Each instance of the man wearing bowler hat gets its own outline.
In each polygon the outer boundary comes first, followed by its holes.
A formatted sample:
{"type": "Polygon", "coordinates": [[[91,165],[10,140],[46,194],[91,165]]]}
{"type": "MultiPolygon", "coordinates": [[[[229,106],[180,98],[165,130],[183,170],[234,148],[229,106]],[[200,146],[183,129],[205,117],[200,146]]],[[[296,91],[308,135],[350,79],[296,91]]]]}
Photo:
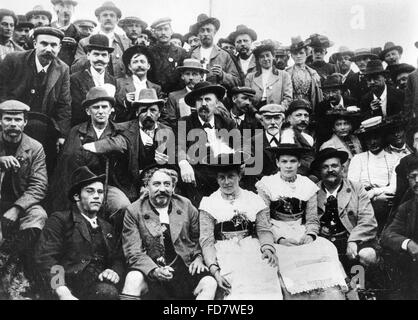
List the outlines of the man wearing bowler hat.
{"type": "Polygon", "coordinates": [[[46,196],[48,185],[48,179],[45,161],[45,155],[42,144],[23,133],[24,129],[27,124],[27,114],[30,110],[29,106],[16,100],[7,100],[0,104],[0,125],[1,129],[0,140],[0,207],[2,238],[1,253],[9,257],[3,269],[2,280],[5,291],[9,294],[14,276],[18,266],[23,263],[25,275],[33,281],[33,249],[48,216],[43,207],[43,202],[46,196]]]}
{"type": "Polygon", "coordinates": [[[402,91],[393,88],[387,85],[387,78],[390,72],[384,69],[381,60],[372,60],[368,63],[364,72],[369,90],[367,94],[362,97],[360,104],[361,111],[370,115],[371,116],[381,116],[386,117],[398,114],[404,111],[404,95],[402,91]]]}
{"type": "Polygon", "coordinates": [[[118,24],[118,26],[124,30],[127,36],[131,41],[132,45],[138,45],[138,38],[142,33],[148,26],[148,24],[139,18],[137,17],[127,17],[125,18],[120,20],[118,24]]]}
{"type": "Polygon", "coordinates": [[[116,121],[129,121],[136,118],[135,110],[132,105],[138,98],[140,91],[144,89],[154,89],[157,93],[158,98],[162,96],[161,87],[148,79],[151,72],[153,72],[154,62],[151,53],[147,47],[137,45],[130,48],[125,51],[122,58],[126,71],[126,76],[122,78],[117,79],[117,91],[116,96],[117,102],[116,121]]]}
{"type": "MultiPolygon", "coordinates": [[[[125,75],[125,69],[122,60],[123,52],[129,48],[131,44],[129,39],[124,35],[118,35],[115,31],[118,22],[121,18],[122,14],[121,10],[111,1],[108,1],[94,11],[100,26],[98,33],[107,36],[109,39],[110,47],[114,48],[114,51],[112,52],[109,64],[109,73],[116,78],[116,79],[125,75]]],[[[84,69],[87,62],[85,48],[89,43],[89,38],[85,38],[79,41],[74,62],[72,66],[72,72],[76,72],[84,69]]]]}
{"type": "Polygon", "coordinates": [[[115,77],[111,76],[107,68],[110,60],[110,56],[114,49],[109,46],[109,40],[106,36],[99,34],[89,37],[89,44],[86,46],[87,58],[89,62],[89,66],[85,69],[71,75],[70,81],[71,85],[72,108],[71,123],[72,127],[87,121],[89,117],[87,115],[84,108],[82,107],[82,103],[85,99],[87,94],[92,87],[103,86],[106,84],[110,84],[116,87],[116,82],[115,77]]]}
{"type": "Polygon", "coordinates": [[[123,283],[124,269],[124,261],[119,239],[115,234],[111,225],[98,215],[103,205],[105,175],[96,175],[86,167],[80,167],[71,174],[71,187],[67,195],[72,203],[71,209],[53,213],[47,223],[36,246],[35,255],[36,268],[41,282],[44,298],[49,299],[57,298],[61,300],[119,300],[118,284],[123,283]],[[58,273],[54,276],[54,269],[58,273]]]}
{"type": "Polygon", "coordinates": [[[21,47],[26,50],[30,50],[28,44],[30,31],[35,27],[32,23],[28,22],[25,15],[18,15],[18,21],[14,31],[13,40],[21,47]]]}
{"type": "Polygon", "coordinates": [[[163,94],[167,95],[171,92],[182,89],[182,85],[179,72],[176,68],[182,65],[184,60],[188,55],[185,49],[176,46],[170,42],[173,32],[171,24],[171,18],[166,17],[157,20],[151,24],[151,28],[154,32],[157,42],[149,47],[150,52],[154,65],[152,75],[150,75],[150,80],[155,83],[161,86],[163,94]]]}
{"type": "Polygon", "coordinates": [[[220,21],[213,17],[209,17],[205,14],[200,14],[197,19],[197,23],[191,28],[195,33],[199,35],[202,45],[191,52],[191,57],[200,61],[205,69],[210,71],[205,80],[213,84],[218,84],[222,85],[228,89],[230,89],[241,84],[238,71],[233,60],[228,52],[226,52],[219,48],[214,42],[214,38],[220,27],[220,21]]]}
{"type": "Polygon", "coordinates": [[[184,98],[188,93],[192,91],[197,84],[203,81],[204,76],[210,72],[206,69],[204,69],[199,61],[195,59],[185,59],[183,65],[176,68],[180,73],[185,86],[182,90],[175,91],[169,94],[166,106],[163,110],[161,116],[161,122],[173,128],[176,133],[177,121],[181,118],[190,115],[195,109],[186,104],[184,98]]]}

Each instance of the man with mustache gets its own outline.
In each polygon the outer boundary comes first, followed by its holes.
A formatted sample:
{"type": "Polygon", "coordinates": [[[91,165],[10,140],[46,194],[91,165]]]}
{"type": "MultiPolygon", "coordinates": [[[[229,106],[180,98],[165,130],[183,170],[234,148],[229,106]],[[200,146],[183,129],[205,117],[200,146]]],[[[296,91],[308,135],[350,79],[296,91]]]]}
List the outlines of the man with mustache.
{"type": "Polygon", "coordinates": [[[396,65],[392,68],[391,69],[392,80],[395,85],[396,89],[402,90],[405,94],[407,88],[408,76],[416,70],[416,68],[411,65],[405,63],[401,63],[401,64],[396,65]]]}
{"type": "Polygon", "coordinates": [[[187,43],[190,47],[190,48],[189,52],[193,51],[196,48],[200,46],[200,38],[195,34],[191,32],[190,32],[185,35],[184,35],[183,39],[185,43],[187,43]]]}
{"type": "Polygon", "coordinates": [[[160,86],[148,80],[148,76],[153,70],[155,64],[152,59],[152,55],[148,48],[136,45],[130,48],[125,51],[122,58],[126,71],[126,76],[122,78],[117,79],[117,91],[116,96],[117,102],[116,117],[116,121],[120,122],[134,120],[136,117],[136,111],[132,104],[139,99],[138,98],[140,91],[144,89],[153,89],[157,92],[157,96],[162,97],[161,86],[160,86]]]}
{"type": "MultiPolygon", "coordinates": [[[[43,137],[43,141],[56,142],[58,147],[62,146],[70,129],[71,119],[71,106],[70,83],[69,67],[57,57],[61,46],[61,41],[64,37],[63,31],[50,27],[39,27],[34,30],[34,41],[35,49],[26,51],[12,53],[6,56],[5,60],[0,64],[0,101],[12,99],[17,99],[31,106],[31,112],[35,112],[44,114],[52,121],[53,127],[49,132],[48,137],[43,137]]],[[[47,152],[47,160],[48,172],[51,173],[53,168],[56,157],[56,150],[51,150],[47,152]]]]}
{"type": "MultiPolygon", "coordinates": [[[[108,69],[109,73],[116,78],[123,77],[125,74],[125,70],[122,58],[123,53],[131,46],[131,41],[124,35],[118,35],[115,31],[117,24],[122,15],[121,11],[112,1],[107,1],[100,7],[95,10],[95,14],[98,20],[100,27],[98,33],[108,37],[110,46],[115,50],[111,54],[108,69]]],[[[73,64],[71,68],[73,73],[85,69],[88,63],[85,49],[89,42],[89,38],[84,38],[79,42],[73,64]]]]}
{"type": "Polygon", "coordinates": [[[109,46],[109,40],[106,36],[99,34],[89,37],[89,43],[86,47],[87,53],[87,58],[89,62],[89,67],[81,71],[72,74],[70,79],[71,87],[72,106],[71,127],[83,123],[89,119],[82,104],[85,99],[87,94],[91,88],[110,84],[116,87],[116,81],[114,77],[110,75],[107,69],[110,59],[110,54],[115,50],[109,46]]]}
{"type": "Polygon", "coordinates": [[[205,75],[209,73],[208,69],[204,69],[199,61],[195,59],[185,59],[183,65],[176,68],[181,74],[181,78],[186,86],[181,90],[175,91],[169,94],[166,106],[162,111],[161,118],[161,122],[171,127],[176,133],[177,121],[181,118],[189,115],[196,110],[186,104],[184,98],[187,93],[191,92],[198,83],[202,82],[205,75]]]}
{"type": "Polygon", "coordinates": [[[0,9],[0,63],[8,53],[16,51],[22,51],[23,49],[13,40],[13,36],[15,28],[18,22],[17,17],[13,11],[6,9],[0,9]]]}
{"type": "Polygon", "coordinates": [[[289,47],[286,47],[279,45],[275,48],[274,55],[274,63],[277,69],[281,70],[285,70],[288,66],[288,62],[290,58],[289,51],[289,47]]]}
{"type": "Polygon", "coordinates": [[[52,13],[44,9],[41,5],[37,5],[32,10],[27,13],[26,12],[26,17],[29,22],[33,24],[35,28],[39,27],[43,27],[50,26],[52,19],[52,13]]]}
{"type": "Polygon", "coordinates": [[[47,219],[47,214],[42,206],[42,202],[46,196],[48,185],[48,179],[45,161],[44,149],[40,143],[23,133],[27,122],[27,114],[30,110],[29,106],[16,100],[7,100],[0,104],[0,125],[1,129],[0,140],[0,206],[2,237],[3,242],[0,249],[7,259],[2,274],[2,281],[5,292],[9,294],[13,280],[16,275],[18,265],[23,264],[25,274],[32,282],[33,278],[33,253],[34,245],[38,239],[47,219]]]}
{"type": "Polygon", "coordinates": [[[374,215],[374,211],[366,191],[360,183],[344,178],[344,164],[348,158],[347,152],[337,150],[332,148],[326,148],[319,152],[315,160],[312,164],[312,171],[320,171],[321,176],[321,180],[318,184],[319,189],[317,197],[318,209],[318,213],[320,220],[320,228],[319,235],[328,239],[337,247],[340,259],[347,273],[349,273],[352,266],[359,262],[362,265],[367,267],[377,263],[378,259],[377,250],[377,223],[374,215]]]}
{"type": "Polygon", "coordinates": [[[40,282],[44,299],[75,300],[119,300],[119,292],[118,287],[124,274],[124,261],[120,246],[120,241],[111,225],[100,217],[100,213],[104,200],[104,192],[105,175],[96,175],[85,166],[76,169],[71,176],[71,187],[66,195],[73,204],[70,209],[53,213],[48,220],[46,225],[36,246],[35,255],[36,268],[40,282]],[[63,270],[56,275],[51,271],[60,266],[63,270]]]}
{"type": "Polygon", "coordinates": [[[79,29],[81,38],[86,38],[92,35],[94,30],[97,26],[97,23],[91,20],[87,19],[82,19],[74,21],[74,25],[79,29]]]}
{"type": "Polygon", "coordinates": [[[77,28],[71,21],[75,8],[78,3],[73,0],[51,0],[54,7],[54,10],[57,16],[57,21],[51,23],[51,26],[59,29],[64,32],[65,36],[62,42],[62,47],[58,57],[63,61],[70,67],[73,63],[78,43],[82,39],[79,31],[77,28]]]}
{"type": "MultiPolygon", "coordinates": [[[[234,87],[230,92],[230,97],[232,105],[230,109],[230,116],[236,124],[236,126],[240,131],[242,135],[245,130],[251,130],[251,138],[255,133],[255,129],[261,129],[262,127],[256,115],[257,111],[253,105],[252,100],[255,95],[255,90],[248,87],[234,87]]],[[[261,114],[260,111],[257,113],[261,114]]]]}
{"type": "Polygon", "coordinates": [[[139,37],[142,33],[148,26],[148,24],[139,18],[137,17],[127,17],[119,21],[118,26],[124,30],[126,34],[127,37],[131,40],[131,44],[134,45],[139,45],[138,41],[139,37]]]}
{"type": "Polygon", "coordinates": [[[363,96],[360,102],[360,107],[363,113],[366,113],[372,116],[384,116],[382,117],[392,116],[400,113],[404,111],[404,93],[387,85],[387,78],[389,74],[389,70],[384,70],[381,60],[373,60],[368,63],[364,72],[369,90],[367,94],[363,96]]]}
{"type": "Polygon", "coordinates": [[[239,73],[233,59],[228,52],[225,51],[218,47],[214,42],[214,38],[220,27],[220,21],[214,17],[209,17],[205,14],[200,14],[197,19],[197,23],[191,27],[193,32],[199,36],[202,45],[191,52],[191,58],[201,61],[203,68],[208,69],[209,73],[205,79],[207,81],[213,84],[219,84],[224,86],[225,88],[230,89],[241,84],[239,73]]]}
{"type": "Polygon", "coordinates": [[[214,300],[217,284],[214,278],[209,274],[207,266],[204,265],[201,248],[199,242],[199,212],[187,198],[178,195],[174,192],[178,179],[178,173],[168,166],[153,166],[143,172],[142,179],[147,192],[127,209],[124,222],[123,237],[123,248],[127,261],[129,273],[127,275],[121,299],[132,300],[138,300],[148,294],[148,298],[155,300],[181,299],[214,300]]]}
{"type": "Polygon", "coordinates": [[[14,31],[13,40],[21,47],[26,50],[30,49],[29,48],[28,44],[30,31],[34,28],[34,25],[28,21],[27,20],[25,15],[18,15],[18,21],[14,31]]]}

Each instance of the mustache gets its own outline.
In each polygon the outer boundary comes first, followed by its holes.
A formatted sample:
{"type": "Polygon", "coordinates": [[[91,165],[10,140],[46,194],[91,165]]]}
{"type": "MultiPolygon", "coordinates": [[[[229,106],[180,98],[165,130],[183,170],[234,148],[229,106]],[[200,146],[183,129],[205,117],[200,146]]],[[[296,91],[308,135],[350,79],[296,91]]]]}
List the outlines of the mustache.
{"type": "Polygon", "coordinates": [[[199,108],[199,111],[204,111],[209,112],[209,108],[205,106],[203,106],[199,108]]]}
{"type": "Polygon", "coordinates": [[[159,191],[157,194],[156,192],[156,196],[164,196],[169,197],[170,195],[168,192],[164,191],[159,191]]]}
{"type": "Polygon", "coordinates": [[[333,177],[338,177],[338,174],[335,172],[329,172],[331,173],[327,173],[326,176],[326,177],[330,177],[335,176],[333,177]]]}
{"type": "Polygon", "coordinates": [[[21,130],[13,129],[7,129],[9,130],[5,130],[5,132],[6,134],[15,133],[17,134],[22,132],[21,130]]]}

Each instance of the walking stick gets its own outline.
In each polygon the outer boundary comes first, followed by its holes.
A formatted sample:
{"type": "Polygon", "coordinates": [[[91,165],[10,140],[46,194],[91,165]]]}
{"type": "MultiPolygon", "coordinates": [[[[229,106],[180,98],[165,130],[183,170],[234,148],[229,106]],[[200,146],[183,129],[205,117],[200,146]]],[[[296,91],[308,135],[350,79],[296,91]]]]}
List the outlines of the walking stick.
{"type": "Polygon", "coordinates": [[[103,212],[105,216],[107,215],[106,210],[107,212],[108,198],[108,193],[109,175],[109,170],[110,162],[109,157],[105,156],[106,161],[105,168],[105,176],[104,195],[103,212]]]}

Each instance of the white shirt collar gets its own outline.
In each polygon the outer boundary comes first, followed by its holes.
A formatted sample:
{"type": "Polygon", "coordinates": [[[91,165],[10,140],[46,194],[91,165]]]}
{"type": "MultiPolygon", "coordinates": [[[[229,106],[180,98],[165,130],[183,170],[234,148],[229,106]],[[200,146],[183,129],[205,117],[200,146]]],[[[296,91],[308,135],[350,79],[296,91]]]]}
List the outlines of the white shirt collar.
{"type": "Polygon", "coordinates": [[[105,71],[104,71],[101,73],[97,72],[91,65],[90,70],[91,74],[94,82],[96,86],[100,86],[104,85],[105,81],[104,79],[105,77],[105,71]]]}
{"type": "MultiPolygon", "coordinates": [[[[213,115],[211,119],[208,123],[212,126],[213,130],[215,127],[215,118],[213,115]]],[[[198,115],[198,118],[202,126],[207,122],[203,121],[198,115]]]]}
{"type": "Polygon", "coordinates": [[[145,76],[144,80],[140,80],[138,76],[134,75],[132,75],[134,84],[135,86],[138,85],[142,87],[145,86],[146,89],[146,85],[147,79],[145,76]]]}
{"type": "Polygon", "coordinates": [[[35,62],[38,74],[39,73],[40,73],[43,69],[46,73],[48,69],[51,64],[51,62],[44,67],[45,66],[42,66],[39,60],[37,55],[35,53],[35,62]]]}
{"type": "Polygon", "coordinates": [[[338,197],[338,193],[341,187],[342,183],[342,181],[335,190],[331,193],[329,191],[325,186],[324,184],[324,188],[326,193],[326,198],[331,197],[329,196],[334,196],[336,198],[338,197]]]}
{"type": "Polygon", "coordinates": [[[97,216],[96,216],[93,218],[91,218],[86,215],[82,213],[81,213],[84,218],[89,222],[93,229],[97,228],[98,226],[97,220],[97,216]]]}

